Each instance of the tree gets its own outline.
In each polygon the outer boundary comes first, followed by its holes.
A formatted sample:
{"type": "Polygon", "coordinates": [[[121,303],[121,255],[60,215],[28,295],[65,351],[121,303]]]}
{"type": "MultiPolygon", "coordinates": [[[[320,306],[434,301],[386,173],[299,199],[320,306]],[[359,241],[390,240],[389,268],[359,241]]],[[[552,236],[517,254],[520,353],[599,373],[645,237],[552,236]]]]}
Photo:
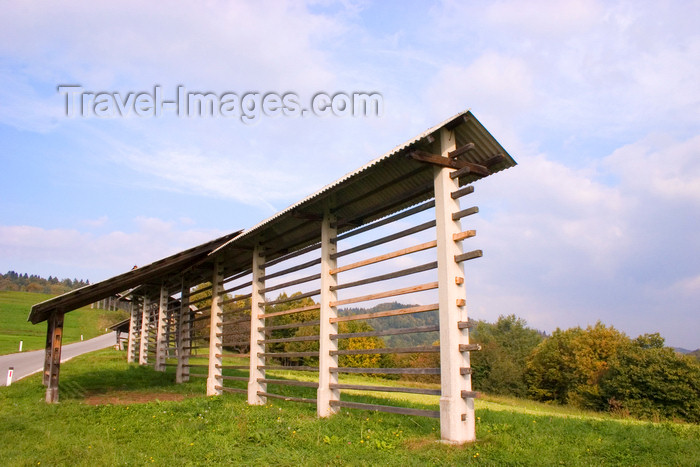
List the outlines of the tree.
{"type": "Polygon", "coordinates": [[[700,422],[700,365],[690,357],[679,355],[670,348],[663,346],[663,338],[657,334],[647,334],[636,339],[630,344],[619,348],[616,354],[609,364],[609,369],[600,381],[601,395],[610,411],[655,419],[660,418],[679,419],[694,423],[700,422]]]}
{"type": "Polygon", "coordinates": [[[595,326],[589,326],[584,330],[578,327],[562,331],[558,329],[548,338],[537,346],[527,361],[527,378],[529,395],[536,400],[567,403],[586,408],[600,409],[602,400],[598,383],[600,379],[609,367],[609,362],[621,346],[631,343],[628,337],[613,327],[607,327],[598,321],[595,326]]]}

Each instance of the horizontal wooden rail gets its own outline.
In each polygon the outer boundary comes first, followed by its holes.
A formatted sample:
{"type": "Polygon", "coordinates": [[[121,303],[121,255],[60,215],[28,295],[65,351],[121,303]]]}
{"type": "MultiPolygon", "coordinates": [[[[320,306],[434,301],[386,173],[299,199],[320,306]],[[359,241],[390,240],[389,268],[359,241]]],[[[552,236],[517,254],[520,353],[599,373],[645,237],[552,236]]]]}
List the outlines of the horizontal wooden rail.
{"type": "Polygon", "coordinates": [[[475,250],[469,252],[457,255],[454,256],[454,261],[458,263],[480,257],[482,257],[483,253],[482,250],[475,250]]]}
{"type": "Polygon", "coordinates": [[[257,395],[265,397],[284,400],[286,401],[299,402],[315,404],[317,403],[317,399],[313,399],[297,397],[287,396],[276,394],[261,391],[257,391],[257,395]]]}
{"type": "Polygon", "coordinates": [[[470,185],[464,187],[454,191],[451,194],[452,199],[458,199],[466,195],[470,194],[474,192],[474,187],[470,185]]]}
{"type": "Polygon", "coordinates": [[[216,389],[225,392],[240,394],[247,394],[247,389],[235,388],[228,387],[222,386],[215,386],[216,389]]]}
{"type": "Polygon", "coordinates": [[[228,289],[223,290],[219,293],[224,294],[232,292],[248,287],[252,285],[252,281],[250,281],[233,287],[229,289],[228,289]]]}
{"type": "Polygon", "coordinates": [[[416,252],[426,250],[437,246],[437,241],[422,243],[422,244],[388,253],[364,260],[360,261],[330,270],[330,274],[338,274],[338,273],[354,269],[364,266],[399,257],[416,252]]]}
{"type": "Polygon", "coordinates": [[[276,258],[266,262],[262,264],[262,267],[265,268],[279,263],[286,260],[302,255],[320,248],[321,244],[317,242],[316,244],[310,245],[293,252],[284,254],[276,258]]]}
{"type": "Polygon", "coordinates": [[[354,402],[340,401],[332,401],[329,402],[331,406],[347,408],[351,408],[365,410],[385,412],[404,415],[423,416],[433,418],[440,418],[440,412],[436,411],[421,409],[417,409],[389,406],[354,402]]]}
{"type": "Polygon", "coordinates": [[[350,231],[338,236],[334,240],[330,241],[333,243],[373,229],[407,217],[434,207],[436,202],[433,199],[422,204],[375,222],[371,223],[350,231]]]}
{"type": "Polygon", "coordinates": [[[211,294],[210,296],[206,296],[195,300],[191,300],[188,302],[188,306],[193,306],[199,303],[203,302],[207,300],[211,300],[211,294]]]}
{"type": "Polygon", "coordinates": [[[294,371],[313,371],[318,372],[318,367],[306,366],[292,366],[270,365],[260,365],[256,367],[260,370],[268,370],[275,371],[273,370],[294,371]]]}
{"type": "Polygon", "coordinates": [[[431,325],[429,326],[423,326],[408,328],[391,329],[379,331],[372,331],[349,333],[333,334],[329,335],[331,339],[339,339],[361,337],[374,337],[391,335],[395,335],[439,331],[439,325],[431,325]]]}
{"type": "Polygon", "coordinates": [[[252,294],[253,293],[248,293],[250,294],[241,295],[230,299],[222,300],[219,304],[222,306],[229,303],[232,303],[245,300],[251,298],[252,294]]]}
{"type": "Polygon", "coordinates": [[[397,271],[360,280],[337,285],[338,286],[331,286],[330,289],[332,291],[359,286],[382,281],[389,280],[431,270],[438,267],[437,261],[429,263],[397,271]]]}
{"type": "Polygon", "coordinates": [[[266,275],[260,278],[261,282],[262,281],[285,275],[294,272],[308,268],[312,266],[317,265],[321,263],[321,258],[318,258],[289,268],[266,275]]]}
{"type": "Polygon", "coordinates": [[[320,320],[315,320],[313,321],[304,322],[298,323],[291,323],[287,324],[270,326],[258,327],[258,331],[263,332],[269,332],[277,330],[294,328],[311,326],[320,325],[320,320]]]}
{"type": "Polygon", "coordinates": [[[282,311],[262,314],[258,314],[258,319],[260,319],[272,317],[292,314],[302,312],[320,309],[320,304],[316,304],[314,305],[310,305],[289,310],[282,311]]]}
{"type": "Polygon", "coordinates": [[[466,367],[461,367],[460,370],[460,375],[469,375],[473,374],[473,372],[472,368],[466,367]]]}
{"type": "MultiPolygon", "coordinates": [[[[208,374],[196,373],[189,373],[189,376],[192,377],[208,378],[208,374]]],[[[187,365],[184,366],[187,367],[187,365]]]]}
{"type": "Polygon", "coordinates": [[[399,374],[440,375],[440,368],[365,368],[345,367],[329,368],[331,373],[357,373],[380,374],[399,374]]]}
{"type": "Polygon", "coordinates": [[[331,259],[335,259],[370,248],[401,238],[435,227],[437,221],[433,220],[399,232],[374,240],[336,253],[331,255],[331,259]]]}
{"type": "Polygon", "coordinates": [[[198,289],[194,290],[190,290],[190,296],[194,296],[200,293],[205,292],[211,290],[213,286],[211,285],[198,289]]]}
{"type": "Polygon", "coordinates": [[[234,274],[225,278],[224,278],[223,282],[226,283],[240,278],[252,273],[252,269],[247,269],[240,272],[234,274]]]}
{"type": "Polygon", "coordinates": [[[277,353],[263,352],[257,353],[258,357],[281,358],[311,357],[319,357],[319,350],[315,351],[293,352],[281,352],[277,353]]]}
{"type": "Polygon", "coordinates": [[[217,364],[214,366],[218,369],[229,369],[244,370],[248,370],[250,366],[246,365],[221,365],[217,364]]]}
{"type": "Polygon", "coordinates": [[[258,378],[256,382],[275,385],[284,385],[305,387],[318,388],[318,382],[310,382],[291,380],[274,379],[258,378]]]}
{"type": "Polygon", "coordinates": [[[218,358],[249,358],[249,354],[240,354],[228,353],[226,354],[216,354],[215,357],[218,358]]]}
{"type": "Polygon", "coordinates": [[[291,286],[300,284],[320,279],[321,275],[319,272],[319,274],[315,274],[298,279],[279,284],[262,289],[260,292],[264,293],[285,288],[291,286]]]}
{"type": "Polygon", "coordinates": [[[330,355],[362,355],[404,353],[436,353],[440,351],[440,346],[415,346],[417,347],[386,348],[364,349],[351,349],[330,351],[330,355]]]}
{"type": "Polygon", "coordinates": [[[454,213],[452,214],[452,218],[455,222],[456,221],[464,217],[465,217],[478,213],[479,211],[478,207],[474,206],[476,207],[471,207],[454,213]]]}
{"type": "Polygon", "coordinates": [[[268,339],[258,340],[258,344],[286,343],[291,342],[296,342],[319,341],[319,335],[315,335],[313,336],[304,336],[284,338],[272,339],[268,339]]]}
{"type": "Polygon", "coordinates": [[[245,382],[249,381],[249,377],[245,376],[235,376],[217,375],[217,379],[225,380],[240,381],[245,382]]]}
{"type": "Polygon", "coordinates": [[[474,351],[480,351],[482,347],[478,344],[460,344],[459,347],[459,351],[463,352],[474,351]]]}
{"type": "Polygon", "coordinates": [[[432,304],[430,305],[425,305],[405,308],[372,313],[343,316],[335,318],[331,318],[329,322],[333,323],[360,320],[371,319],[391,316],[395,316],[409,314],[432,311],[439,308],[438,304],[432,304]]]}
{"type": "Polygon", "coordinates": [[[458,242],[456,241],[461,241],[465,239],[473,237],[477,234],[475,230],[469,230],[467,231],[462,232],[454,234],[453,235],[453,241],[458,242]]]}
{"type": "Polygon", "coordinates": [[[389,291],[357,297],[353,298],[330,302],[330,307],[339,306],[347,304],[384,298],[428,290],[430,290],[438,288],[438,282],[433,282],[420,285],[397,289],[389,291]]]}
{"type": "Polygon", "coordinates": [[[321,290],[317,289],[312,291],[286,298],[264,302],[263,305],[268,306],[275,305],[294,301],[299,300],[320,294],[321,290]]]}
{"type": "Polygon", "coordinates": [[[462,390],[461,393],[461,397],[465,399],[470,398],[479,398],[480,396],[480,394],[476,391],[470,391],[462,390]]]}
{"type": "Polygon", "coordinates": [[[410,393],[428,395],[441,395],[441,390],[439,389],[416,388],[410,387],[382,386],[359,385],[351,384],[340,384],[330,383],[330,389],[345,389],[365,391],[390,392],[410,393]]]}
{"type": "Polygon", "coordinates": [[[468,329],[476,326],[476,322],[473,321],[473,320],[470,320],[466,321],[459,321],[458,324],[458,328],[461,329],[468,329]]]}

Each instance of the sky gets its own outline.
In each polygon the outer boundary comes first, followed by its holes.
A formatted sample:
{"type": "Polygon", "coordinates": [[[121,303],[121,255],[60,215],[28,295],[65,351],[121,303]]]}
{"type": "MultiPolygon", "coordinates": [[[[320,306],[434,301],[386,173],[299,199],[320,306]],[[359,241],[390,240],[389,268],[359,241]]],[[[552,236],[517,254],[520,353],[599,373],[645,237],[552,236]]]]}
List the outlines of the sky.
{"type": "Polygon", "coordinates": [[[695,350],[700,342],[700,1],[327,1],[119,2],[9,2],[0,16],[0,270],[99,281],[230,232],[252,226],[458,112],[469,108],[518,163],[517,167],[478,182],[474,196],[481,212],[474,222],[484,257],[468,264],[468,307],[472,317],[491,321],[513,312],[541,331],[605,322],[632,336],[659,331],[669,344],[695,350]],[[177,95],[178,85],[191,92],[295,95],[305,104],[317,93],[379,93],[382,98],[381,114],[368,116],[270,115],[248,120],[235,115],[187,116],[168,110],[158,115],[124,112],[98,115],[91,106],[67,116],[64,85],[80,86],[83,91],[123,96],[160,91],[168,100],[177,95]]]}

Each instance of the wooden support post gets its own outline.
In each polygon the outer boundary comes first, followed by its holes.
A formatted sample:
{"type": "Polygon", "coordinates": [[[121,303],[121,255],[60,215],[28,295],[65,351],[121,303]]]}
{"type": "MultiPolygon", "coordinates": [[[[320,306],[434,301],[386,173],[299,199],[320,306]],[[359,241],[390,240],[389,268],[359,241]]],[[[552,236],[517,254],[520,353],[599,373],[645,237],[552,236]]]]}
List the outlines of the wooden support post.
{"type": "Polygon", "coordinates": [[[212,277],[212,292],[210,318],[210,337],[207,386],[207,396],[220,395],[222,394],[221,386],[222,382],[222,356],[222,323],[223,323],[221,303],[222,299],[221,292],[223,289],[223,278],[221,261],[218,258],[215,262],[212,277]]]}
{"type": "MultiPolygon", "coordinates": [[[[455,171],[450,168],[435,166],[434,171],[434,178],[437,248],[439,295],[440,353],[441,373],[440,424],[442,441],[458,444],[475,441],[474,401],[470,398],[462,398],[462,391],[471,391],[471,374],[461,374],[460,368],[470,368],[469,354],[460,351],[460,345],[469,344],[468,329],[459,329],[458,322],[468,320],[466,307],[458,306],[458,300],[464,300],[465,292],[463,282],[455,279],[464,277],[463,264],[455,262],[455,256],[461,254],[461,245],[453,240],[453,236],[462,232],[459,218],[455,220],[452,214],[460,211],[459,201],[452,198],[451,193],[459,189],[458,178],[451,178],[450,173],[455,171]]],[[[445,157],[456,148],[454,132],[441,128],[440,135],[441,154],[445,157]]]]}
{"type": "Polygon", "coordinates": [[[164,372],[166,368],[165,366],[167,341],[165,336],[166,330],[165,328],[167,321],[168,290],[164,284],[161,285],[158,307],[157,316],[156,341],[156,358],[154,370],[164,372]]]}
{"type": "Polygon", "coordinates": [[[252,268],[252,284],[251,307],[250,336],[250,366],[248,388],[248,404],[253,405],[264,405],[266,402],[266,397],[258,395],[259,392],[267,392],[267,384],[258,381],[265,378],[265,370],[258,367],[265,364],[265,357],[259,355],[265,353],[265,343],[259,343],[265,339],[265,332],[259,329],[265,326],[265,318],[260,318],[265,312],[265,296],[263,291],[265,287],[264,277],[265,271],[263,264],[265,263],[265,257],[264,248],[259,245],[253,249],[252,268]]]}
{"type": "Polygon", "coordinates": [[[321,226],[321,276],[319,354],[319,384],[317,392],[317,416],[322,417],[329,417],[338,411],[340,407],[331,405],[332,401],[340,401],[340,389],[337,389],[338,381],[338,371],[331,371],[338,368],[337,345],[338,341],[330,337],[338,333],[338,324],[334,321],[337,317],[337,307],[330,304],[337,302],[337,274],[331,274],[331,270],[337,269],[337,242],[333,241],[337,234],[336,219],[327,208],[321,226]]]}
{"type": "Polygon", "coordinates": [[[177,352],[177,358],[176,383],[181,383],[189,381],[189,358],[191,351],[189,347],[191,346],[191,330],[189,301],[190,299],[190,288],[187,282],[183,280],[181,294],[181,305],[178,313],[177,322],[176,340],[177,352]]]}
{"type": "Polygon", "coordinates": [[[141,306],[141,323],[139,349],[139,365],[146,365],[148,362],[147,351],[148,353],[148,329],[150,321],[150,305],[148,297],[144,294],[141,306]]]}
{"type": "Polygon", "coordinates": [[[137,312],[132,305],[131,307],[127,349],[127,362],[131,363],[135,361],[135,345],[137,328],[138,324],[138,319],[137,312]]]}
{"type": "Polygon", "coordinates": [[[44,381],[47,387],[45,399],[47,403],[57,403],[59,399],[59,378],[61,354],[64,316],[64,312],[53,311],[47,321],[47,341],[46,356],[44,370],[44,381]]]}

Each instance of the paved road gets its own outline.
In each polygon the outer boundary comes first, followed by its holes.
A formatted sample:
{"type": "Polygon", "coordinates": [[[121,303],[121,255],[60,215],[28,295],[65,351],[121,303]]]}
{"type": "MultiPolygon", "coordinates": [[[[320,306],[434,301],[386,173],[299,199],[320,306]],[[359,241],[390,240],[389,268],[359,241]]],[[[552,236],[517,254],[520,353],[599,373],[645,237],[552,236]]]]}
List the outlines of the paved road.
{"type": "MultiPolygon", "coordinates": [[[[32,374],[43,370],[45,355],[45,350],[37,350],[0,356],[0,386],[6,386],[7,375],[9,367],[14,367],[13,382],[32,374]]],[[[64,362],[76,356],[115,345],[116,341],[115,331],[95,338],[80,342],[64,345],[61,354],[61,362],[64,362]]]]}

